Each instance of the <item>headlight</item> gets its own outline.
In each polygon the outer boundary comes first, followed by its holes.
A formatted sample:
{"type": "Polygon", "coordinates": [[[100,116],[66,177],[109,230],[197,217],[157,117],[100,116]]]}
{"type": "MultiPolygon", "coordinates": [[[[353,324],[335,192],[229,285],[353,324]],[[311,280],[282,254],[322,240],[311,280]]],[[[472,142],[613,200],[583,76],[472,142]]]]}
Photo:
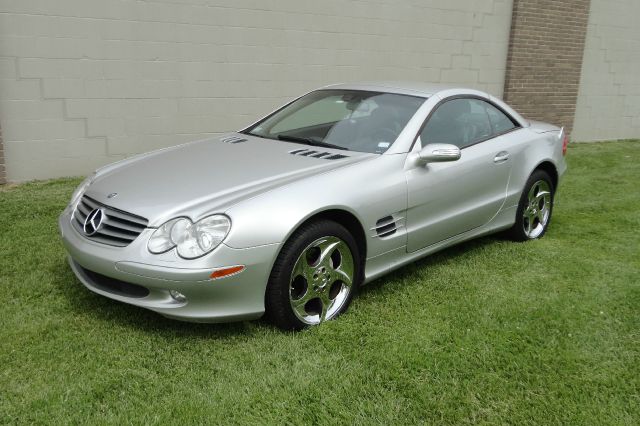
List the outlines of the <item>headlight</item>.
{"type": "Polygon", "coordinates": [[[83,181],[76,189],[72,195],[71,199],[70,204],[75,205],[80,198],[88,187],[92,184],[94,179],[96,175],[95,171],[83,181]]]}
{"type": "Polygon", "coordinates": [[[199,257],[211,251],[221,243],[227,235],[230,229],[231,225],[230,219],[226,216],[217,214],[205,218],[195,223],[186,218],[178,218],[170,220],[158,228],[152,235],[148,243],[148,248],[151,253],[158,254],[163,253],[176,247],[179,256],[187,259],[191,259],[199,257]]]}

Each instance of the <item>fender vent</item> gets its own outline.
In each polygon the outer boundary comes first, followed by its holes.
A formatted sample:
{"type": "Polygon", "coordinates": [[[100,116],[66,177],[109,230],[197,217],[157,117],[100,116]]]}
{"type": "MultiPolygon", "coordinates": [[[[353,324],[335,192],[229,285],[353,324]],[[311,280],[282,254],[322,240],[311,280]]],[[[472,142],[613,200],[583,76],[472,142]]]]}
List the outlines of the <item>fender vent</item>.
{"type": "Polygon", "coordinates": [[[334,154],[327,152],[305,149],[299,149],[288,152],[293,155],[304,156],[316,158],[320,158],[330,160],[336,160],[346,158],[350,157],[349,156],[338,154],[334,154]]]}
{"type": "Polygon", "coordinates": [[[248,140],[244,138],[237,136],[228,136],[220,139],[222,142],[227,143],[233,144],[245,142],[248,140]]]}
{"type": "Polygon", "coordinates": [[[378,237],[382,238],[390,236],[396,233],[398,229],[402,226],[402,222],[403,218],[399,217],[395,218],[394,216],[390,215],[377,220],[375,227],[370,230],[375,232],[374,237],[378,237]]]}

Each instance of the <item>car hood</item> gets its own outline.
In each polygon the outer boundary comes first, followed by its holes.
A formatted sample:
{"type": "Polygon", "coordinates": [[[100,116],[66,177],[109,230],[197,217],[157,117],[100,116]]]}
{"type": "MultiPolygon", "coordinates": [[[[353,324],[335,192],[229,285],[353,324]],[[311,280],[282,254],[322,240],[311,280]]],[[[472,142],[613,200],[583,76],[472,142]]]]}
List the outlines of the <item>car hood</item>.
{"type": "Polygon", "coordinates": [[[106,205],[147,218],[150,226],[155,227],[174,217],[185,216],[195,221],[208,214],[222,212],[238,202],[283,185],[371,158],[377,155],[324,148],[254,137],[242,134],[233,134],[218,138],[207,139],[149,153],[101,169],[87,191],[87,195],[106,205]],[[307,151],[315,151],[309,155],[327,154],[320,158],[304,155],[307,151]]]}

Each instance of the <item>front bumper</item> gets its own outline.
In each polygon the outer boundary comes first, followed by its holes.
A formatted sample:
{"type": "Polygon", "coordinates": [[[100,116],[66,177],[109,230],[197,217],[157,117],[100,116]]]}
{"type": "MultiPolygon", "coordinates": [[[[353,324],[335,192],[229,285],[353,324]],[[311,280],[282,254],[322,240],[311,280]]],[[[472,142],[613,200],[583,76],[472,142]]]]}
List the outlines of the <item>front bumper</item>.
{"type": "Polygon", "coordinates": [[[209,254],[199,259],[185,260],[177,256],[173,250],[161,255],[154,255],[148,252],[146,244],[154,229],[146,229],[128,247],[115,247],[88,240],[71,226],[72,210],[69,206],[59,218],[59,227],[63,243],[69,255],[69,263],[76,276],[89,290],[109,298],[152,310],[170,318],[195,322],[224,322],[259,318],[264,312],[264,297],[269,274],[278,251],[278,244],[266,245],[243,249],[234,249],[222,244],[209,254]],[[213,280],[208,277],[214,270],[235,265],[244,265],[245,269],[240,273],[213,280]],[[178,302],[171,297],[170,290],[175,290],[186,296],[186,301],[178,302]],[[135,284],[130,287],[142,291],[128,291],[126,284],[118,286],[108,285],[111,281],[135,284]]]}

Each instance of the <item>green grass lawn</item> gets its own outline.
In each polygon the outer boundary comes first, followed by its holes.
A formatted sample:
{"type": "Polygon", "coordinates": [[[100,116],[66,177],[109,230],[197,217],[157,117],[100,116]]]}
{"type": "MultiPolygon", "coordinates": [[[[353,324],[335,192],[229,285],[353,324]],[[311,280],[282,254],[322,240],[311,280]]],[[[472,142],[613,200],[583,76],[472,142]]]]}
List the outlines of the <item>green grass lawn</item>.
{"type": "Polygon", "coordinates": [[[0,187],[0,423],[184,423],[188,422],[278,424],[379,423],[412,424],[513,423],[639,424],[640,415],[640,141],[593,144],[572,144],[568,154],[569,170],[559,189],[550,230],[542,240],[519,244],[492,236],[457,246],[406,267],[363,288],[346,315],[319,327],[296,334],[284,333],[260,321],[222,325],[189,324],[171,321],[151,312],[103,298],[86,290],[69,270],[55,224],[79,179],[68,179],[0,187]]]}

